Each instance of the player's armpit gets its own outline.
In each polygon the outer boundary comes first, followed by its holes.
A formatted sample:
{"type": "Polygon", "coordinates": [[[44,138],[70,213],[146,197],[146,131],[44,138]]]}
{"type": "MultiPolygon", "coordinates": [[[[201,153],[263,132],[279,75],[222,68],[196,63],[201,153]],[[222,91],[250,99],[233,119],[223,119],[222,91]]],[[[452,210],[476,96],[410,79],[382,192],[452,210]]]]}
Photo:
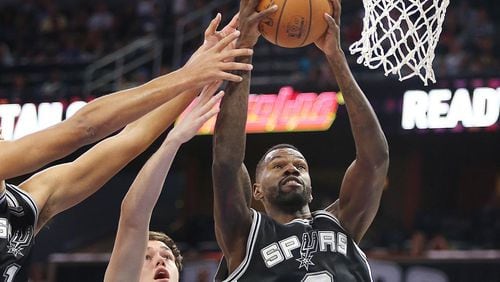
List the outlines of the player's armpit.
{"type": "Polygon", "coordinates": [[[337,199],[331,204],[327,207],[326,206],[325,210],[333,215],[338,218],[339,203],[339,199],[337,199]]]}
{"type": "Polygon", "coordinates": [[[54,166],[36,174],[20,185],[21,188],[26,191],[32,196],[40,210],[40,219],[38,223],[37,231],[51,218],[57,214],[79,203],[94,193],[100,188],[113,176],[118,172],[129,162],[143,151],[148,145],[143,146],[124,136],[117,135],[102,141],[77,159],[72,162],[54,166]]]}
{"type": "MultiPolygon", "coordinates": [[[[128,163],[147,148],[168,126],[172,124],[179,114],[183,111],[196,95],[197,91],[187,91],[172,100],[130,124],[117,135],[103,140],[73,162],[53,167],[35,175],[22,184],[22,188],[33,195],[41,211],[41,218],[47,220],[56,214],[73,206],[85,199],[97,190],[128,163]]],[[[39,227],[44,225],[45,221],[39,221],[39,227]]]]}
{"type": "Polygon", "coordinates": [[[344,177],[341,189],[338,203],[337,216],[343,226],[358,243],[362,238],[371,224],[376,214],[379,207],[388,167],[388,163],[384,162],[379,166],[368,165],[362,162],[354,161],[348,169],[344,177]]]}

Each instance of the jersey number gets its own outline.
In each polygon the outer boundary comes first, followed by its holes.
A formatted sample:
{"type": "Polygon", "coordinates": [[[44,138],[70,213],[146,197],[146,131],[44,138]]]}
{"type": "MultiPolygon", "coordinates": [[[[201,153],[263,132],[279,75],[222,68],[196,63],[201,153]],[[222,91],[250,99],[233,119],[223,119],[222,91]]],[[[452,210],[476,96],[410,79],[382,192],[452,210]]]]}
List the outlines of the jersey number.
{"type": "Polygon", "coordinates": [[[320,272],[306,274],[302,280],[302,282],[334,282],[332,275],[326,271],[322,271],[320,272]]]}
{"type": "Polygon", "coordinates": [[[14,281],[14,278],[20,268],[20,266],[16,264],[11,264],[13,265],[8,266],[4,272],[3,276],[6,278],[5,282],[10,282],[14,281]]]}

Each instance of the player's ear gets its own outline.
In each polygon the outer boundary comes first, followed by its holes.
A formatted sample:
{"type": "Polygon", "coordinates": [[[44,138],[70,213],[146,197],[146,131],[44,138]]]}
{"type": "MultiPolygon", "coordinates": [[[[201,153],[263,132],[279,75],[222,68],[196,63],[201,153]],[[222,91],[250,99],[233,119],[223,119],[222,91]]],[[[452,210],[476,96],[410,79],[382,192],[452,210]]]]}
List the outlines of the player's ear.
{"type": "Polygon", "coordinates": [[[309,194],[308,192],[309,196],[308,194],[309,198],[308,203],[310,204],[311,203],[313,199],[312,192],[312,185],[309,190],[309,194]]]}
{"type": "Polygon", "coordinates": [[[253,186],[253,195],[255,200],[259,200],[259,201],[263,198],[263,194],[262,187],[260,183],[254,183],[253,186]]]}

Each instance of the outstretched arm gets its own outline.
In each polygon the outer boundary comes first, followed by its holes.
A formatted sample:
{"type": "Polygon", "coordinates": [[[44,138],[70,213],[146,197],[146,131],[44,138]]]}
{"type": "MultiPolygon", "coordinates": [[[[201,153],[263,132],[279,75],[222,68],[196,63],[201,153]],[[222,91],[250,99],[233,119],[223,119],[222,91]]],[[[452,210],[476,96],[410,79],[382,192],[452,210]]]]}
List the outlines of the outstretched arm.
{"type": "Polygon", "coordinates": [[[100,142],[85,153],[72,162],[51,167],[36,174],[19,186],[32,196],[40,210],[37,231],[52,217],[82,201],[95,192],[128,163],[149,147],[160,134],[171,125],[182,111],[194,98],[194,93],[185,93],[156,109],[152,112],[125,127],[121,132],[100,142]]]}
{"type": "MultiPolygon", "coordinates": [[[[38,223],[37,230],[48,220],[56,214],[77,204],[95,192],[128,163],[147,148],[182,112],[197,94],[196,90],[190,90],[129,125],[118,134],[101,142],[73,162],[56,166],[35,175],[20,186],[33,196],[41,212],[38,223]],[[101,165],[99,169],[95,169],[96,164],[101,165]]],[[[203,45],[198,49],[210,50],[214,48],[224,48],[237,38],[234,33],[209,46],[203,45]]],[[[196,58],[189,61],[195,62],[196,58]]]]}
{"type": "Polygon", "coordinates": [[[372,222],[378,210],[389,163],[388,145],[375,113],[366,97],[354,79],[340,45],[340,32],[339,28],[341,9],[339,0],[331,0],[333,5],[334,18],[325,14],[325,19],[328,23],[329,27],[327,32],[316,44],[325,54],[331,69],[341,90],[346,104],[356,148],[356,159],[347,170],[341,187],[339,200],[326,209],[335,214],[353,238],[359,242],[372,222]]]}
{"type": "Polygon", "coordinates": [[[87,105],[67,120],[52,127],[13,141],[0,141],[0,180],[6,179],[27,173],[37,169],[50,162],[65,156],[82,146],[99,140],[170,100],[183,90],[190,89],[198,89],[211,82],[217,80],[240,81],[242,78],[228,72],[235,70],[248,70],[251,66],[226,61],[237,56],[248,55],[251,50],[245,49],[227,49],[238,37],[238,33],[233,33],[214,45],[209,47],[203,46],[195,52],[190,61],[179,70],[153,80],[141,86],[119,92],[96,99],[87,105]]]}
{"type": "Polygon", "coordinates": [[[213,108],[222,96],[222,91],[217,96],[212,96],[218,85],[214,84],[204,89],[191,112],[179,123],[174,127],[158,150],[146,163],[139,173],[122,202],[121,212],[116,239],[109,265],[106,271],[104,281],[139,281],[140,272],[144,259],[147,244],[149,225],[152,212],[161,192],[167,174],[179,147],[193,137],[201,126],[209,119],[219,111],[213,108]]]}
{"type": "MultiPolygon", "coordinates": [[[[241,262],[244,256],[247,237],[251,226],[251,215],[246,198],[252,191],[248,180],[248,174],[244,168],[243,162],[244,158],[246,136],[245,132],[250,82],[250,71],[239,71],[235,72],[242,77],[243,81],[238,83],[230,82],[226,88],[226,94],[221,103],[221,110],[216,121],[213,145],[213,160],[212,169],[214,196],[214,210],[215,228],[217,240],[227,260],[231,272],[241,262]]],[[[267,15],[275,11],[276,6],[260,13],[255,12],[259,0],[241,0],[239,13],[241,36],[237,43],[237,48],[253,48],[257,41],[259,34],[257,27],[260,20],[267,15]]],[[[251,55],[235,58],[239,62],[250,64],[252,59],[251,55]]]]}

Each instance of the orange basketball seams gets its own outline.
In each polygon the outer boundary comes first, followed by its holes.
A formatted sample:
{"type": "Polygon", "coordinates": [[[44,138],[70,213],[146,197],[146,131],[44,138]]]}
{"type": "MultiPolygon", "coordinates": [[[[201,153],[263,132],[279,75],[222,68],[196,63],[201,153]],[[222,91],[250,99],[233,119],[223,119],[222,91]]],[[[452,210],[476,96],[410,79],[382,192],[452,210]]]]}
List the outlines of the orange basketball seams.
{"type": "Polygon", "coordinates": [[[325,12],[332,14],[333,10],[331,4],[328,0],[261,0],[257,8],[259,12],[275,4],[278,6],[278,10],[273,14],[262,21],[259,27],[263,37],[272,43],[282,47],[291,48],[295,48],[305,46],[310,44],[319,38],[327,30],[327,24],[323,16],[325,12]]]}

